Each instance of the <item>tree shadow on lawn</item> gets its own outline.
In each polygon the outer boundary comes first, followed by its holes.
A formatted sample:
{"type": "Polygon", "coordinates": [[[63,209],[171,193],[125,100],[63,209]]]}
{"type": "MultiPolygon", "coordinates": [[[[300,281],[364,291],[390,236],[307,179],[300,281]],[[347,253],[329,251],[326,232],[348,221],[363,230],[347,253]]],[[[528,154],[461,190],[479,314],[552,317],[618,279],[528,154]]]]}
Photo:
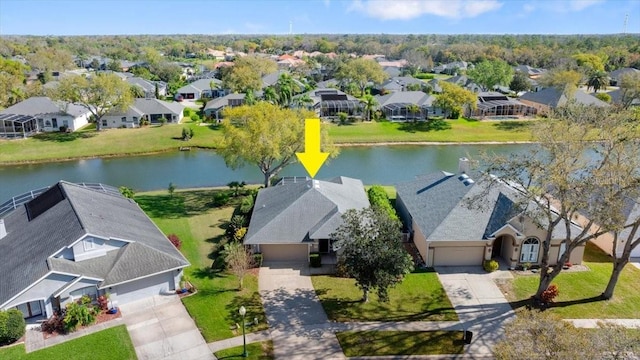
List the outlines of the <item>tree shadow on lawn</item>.
{"type": "Polygon", "coordinates": [[[197,269],[192,272],[192,274],[195,278],[202,279],[208,279],[221,278],[225,276],[223,272],[224,268],[223,266],[220,270],[219,268],[214,268],[213,265],[210,267],[204,267],[197,269]]]}
{"type": "Polygon", "coordinates": [[[521,121],[505,120],[493,124],[493,128],[494,127],[499,130],[506,131],[523,132],[521,131],[529,130],[530,126],[530,123],[525,122],[521,121]]]}
{"type": "Polygon", "coordinates": [[[398,127],[398,131],[399,130],[412,133],[421,132],[442,131],[451,129],[451,125],[442,119],[431,119],[431,120],[416,122],[404,122],[398,127]]]}
{"type": "Polygon", "coordinates": [[[43,141],[59,142],[61,143],[74,141],[80,139],[86,139],[91,138],[97,135],[97,132],[93,131],[91,132],[48,132],[36,134],[32,138],[43,141]]]}
{"type": "Polygon", "coordinates": [[[522,308],[529,309],[547,310],[547,309],[567,307],[580,304],[584,304],[603,301],[607,301],[601,295],[597,295],[592,297],[580,299],[570,300],[550,303],[546,305],[537,304],[533,297],[516,301],[509,302],[509,303],[513,310],[518,310],[522,308]]]}
{"type": "Polygon", "coordinates": [[[173,196],[167,195],[154,195],[150,196],[146,195],[139,195],[135,196],[135,200],[144,211],[152,217],[157,218],[173,219],[183,217],[188,215],[184,203],[184,198],[180,195],[173,194],[173,196]]]}
{"type": "MultiPolygon", "coordinates": [[[[225,309],[227,312],[225,319],[229,321],[229,325],[242,324],[242,317],[239,313],[240,306],[244,306],[246,310],[245,321],[247,323],[252,323],[246,327],[246,333],[256,331],[256,324],[253,323],[255,317],[258,321],[258,325],[261,323],[266,325],[266,320],[264,314],[262,300],[258,292],[254,292],[249,294],[242,294],[243,290],[235,289],[238,293],[233,299],[233,300],[226,305],[225,309]]],[[[261,329],[267,326],[260,326],[261,329]]],[[[241,327],[239,330],[241,335],[241,327]]]]}

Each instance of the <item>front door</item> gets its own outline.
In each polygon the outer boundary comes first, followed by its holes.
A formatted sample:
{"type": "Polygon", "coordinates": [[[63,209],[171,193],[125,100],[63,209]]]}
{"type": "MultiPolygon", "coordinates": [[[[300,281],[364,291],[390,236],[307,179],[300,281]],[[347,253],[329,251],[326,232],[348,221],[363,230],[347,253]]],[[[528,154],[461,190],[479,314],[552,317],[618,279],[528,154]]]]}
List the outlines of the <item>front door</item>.
{"type": "Polygon", "coordinates": [[[494,240],[492,248],[492,253],[491,258],[493,259],[501,256],[501,252],[502,248],[503,237],[499,237],[495,240],[494,240]]]}
{"type": "Polygon", "coordinates": [[[329,239],[320,239],[319,242],[319,252],[322,253],[329,253],[329,247],[330,249],[329,243],[329,239]]]}
{"type": "Polygon", "coordinates": [[[537,263],[538,259],[539,247],[540,245],[538,240],[534,238],[528,238],[523,242],[520,260],[521,264],[527,262],[532,263],[537,263]]]}

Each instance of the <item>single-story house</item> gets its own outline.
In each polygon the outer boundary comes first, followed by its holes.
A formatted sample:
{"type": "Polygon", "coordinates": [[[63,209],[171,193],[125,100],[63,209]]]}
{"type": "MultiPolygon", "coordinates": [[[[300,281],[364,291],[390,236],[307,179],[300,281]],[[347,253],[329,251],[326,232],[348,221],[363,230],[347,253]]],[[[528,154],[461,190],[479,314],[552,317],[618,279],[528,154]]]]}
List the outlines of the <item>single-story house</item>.
{"type": "Polygon", "coordinates": [[[74,131],[88,124],[91,113],[86,107],[77,104],[60,101],[54,101],[47,97],[32,97],[0,111],[0,137],[26,137],[41,131],[47,132],[58,131],[63,127],[68,131],[74,131]]]}
{"type": "MultiPolygon", "coordinates": [[[[479,181],[480,174],[469,170],[469,159],[461,158],[458,173],[440,172],[418,177],[414,180],[396,185],[397,195],[396,204],[398,212],[416,247],[427,266],[459,266],[482,265],[485,260],[500,258],[512,268],[528,262],[533,265],[539,264],[541,259],[542,242],[546,237],[546,231],[535,223],[521,209],[517,191],[505,184],[498,187],[487,188],[487,182],[479,181]],[[480,194],[482,198],[482,204],[478,203],[480,194]]],[[[566,236],[564,227],[557,227],[552,235],[550,255],[550,263],[554,265],[565,250],[563,242],[566,236]]],[[[576,248],[572,253],[570,260],[573,264],[581,264],[584,246],[576,248]]],[[[581,230],[575,225],[576,234],[581,230]]]]}
{"type": "Polygon", "coordinates": [[[538,113],[544,113],[552,109],[566,105],[570,100],[574,100],[578,104],[601,107],[610,106],[606,103],[580,89],[575,90],[569,98],[564,92],[553,87],[548,87],[536,92],[528,92],[523,94],[519,97],[519,101],[527,105],[534,107],[538,110],[538,113]]]}
{"type": "MultiPolygon", "coordinates": [[[[278,70],[278,71],[264,75],[262,78],[262,84],[263,82],[262,89],[271,86],[275,86],[280,78],[281,74],[292,74],[287,70],[278,70]]],[[[292,80],[295,85],[299,90],[305,90],[305,85],[296,78],[292,78],[292,80]]],[[[294,93],[298,93],[297,89],[294,89],[294,93]]]]}
{"type": "Polygon", "coordinates": [[[311,102],[305,105],[308,109],[313,110],[322,118],[336,118],[340,112],[345,113],[349,116],[360,116],[362,113],[362,106],[360,100],[337,89],[331,88],[319,88],[306,93],[293,96],[294,104],[300,97],[308,96],[311,102]]]}
{"type": "Polygon", "coordinates": [[[243,243],[252,247],[253,251],[262,253],[264,261],[283,261],[308,262],[309,253],[317,251],[322,254],[329,254],[334,252],[330,235],[343,223],[342,216],[348,209],[363,209],[370,205],[361,180],[345,177],[338,177],[331,180],[325,181],[306,178],[285,178],[275,186],[261,189],[257,196],[249,227],[243,243]]]}
{"type": "Polygon", "coordinates": [[[531,79],[537,79],[541,76],[546,73],[546,69],[536,68],[526,65],[521,64],[515,67],[514,70],[525,74],[531,79]]]}
{"type": "Polygon", "coordinates": [[[517,100],[497,92],[482,92],[478,94],[477,106],[476,109],[467,108],[465,116],[476,119],[483,119],[487,118],[496,119],[512,118],[533,117],[537,114],[537,108],[523,103],[517,100]]]}
{"type": "Polygon", "coordinates": [[[389,94],[380,96],[380,95],[375,96],[379,108],[383,113],[387,120],[395,121],[418,120],[422,120],[426,119],[430,116],[443,116],[444,114],[441,108],[434,106],[435,97],[420,91],[402,91],[398,92],[393,92],[389,94]],[[413,106],[417,106],[417,112],[410,111],[413,106]]]}
{"type": "Polygon", "coordinates": [[[218,120],[222,118],[222,112],[225,108],[230,107],[234,107],[244,105],[245,101],[246,93],[232,93],[219,98],[208,101],[205,106],[203,111],[205,116],[214,118],[218,120]]]}
{"type": "Polygon", "coordinates": [[[611,86],[619,86],[622,77],[628,74],[634,74],[640,73],[640,70],[633,68],[622,68],[610,72],[609,75],[609,81],[611,86]]]}
{"type": "Polygon", "coordinates": [[[465,75],[457,75],[452,77],[445,80],[441,80],[441,81],[445,81],[450,83],[455,84],[466,89],[475,93],[479,93],[479,92],[483,91],[483,88],[479,85],[474,82],[469,78],[465,75]]]}
{"type": "Polygon", "coordinates": [[[160,124],[163,117],[167,123],[179,123],[182,119],[185,106],[176,102],[169,102],[153,98],[137,98],[131,106],[125,111],[115,110],[106,115],[102,119],[102,128],[135,128],[140,126],[140,122],[143,118],[147,120],[152,124],[160,124]]]}
{"type": "Polygon", "coordinates": [[[380,91],[396,92],[401,91],[407,91],[407,85],[417,85],[421,89],[425,84],[422,80],[414,78],[410,76],[397,76],[388,79],[381,84],[375,87],[380,91]]]}
{"type": "MultiPolygon", "coordinates": [[[[635,222],[640,216],[640,199],[627,197],[624,205],[621,210],[626,225],[635,222]]],[[[615,238],[613,233],[607,233],[596,238],[590,241],[593,243],[609,255],[613,255],[615,238]]],[[[621,256],[624,250],[624,246],[629,240],[629,235],[631,235],[632,228],[626,228],[619,232],[616,247],[616,252],[618,256],[621,256]]],[[[588,223],[588,215],[581,215],[576,219],[583,227],[588,223]]],[[[631,251],[631,257],[640,257],[640,245],[631,251]]],[[[597,224],[592,227],[592,233],[598,232],[598,226],[597,224]]],[[[638,233],[632,239],[634,240],[638,238],[638,233]]]]}
{"type": "Polygon", "coordinates": [[[611,98],[611,103],[615,104],[622,105],[623,103],[628,101],[630,106],[640,106],[640,97],[630,98],[630,97],[627,92],[627,96],[629,96],[629,99],[625,98],[625,95],[623,90],[619,88],[608,92],[607,93],[611,98]]]}
{"type": "Polygon", "coordinates": [[[14,208],[0,215],[0,271],[2,278],[0,285],[0,309],[18,308],[26,319],[48,318],[68,303],[86,295],[92,298],[108,293],[113,303],[122,304],[160,294],[174,292],[179,283],[183,269],[190,264],[139,207],[135,202],[122,196],[117,189],[100,184],[77,184],[61,181],[42,192],[21,202],[14,203],[14,208]]]}
{"type": "Polygon", "coordinates": [[[215,78],[207,78],[205,79],[200,79],[195,81],[176,90],[175,99],[178,100],[198,100],[202,98],[212,98],[222,96],[226,93],[221,89],[222,81],[215,78]],[[213,82],[213,88],[211,87],[213,82]]]}
{"type": "Polygon", "coordinates": [[[158,95],[162,97],[166,96],[167,88],[167,83],[160,81],[152,81],[137,77],[129,77],[125,80],[132,85],[141,88],[144,92],[144,98],[156,98],[156,86],[158,91],[158,95]]]}

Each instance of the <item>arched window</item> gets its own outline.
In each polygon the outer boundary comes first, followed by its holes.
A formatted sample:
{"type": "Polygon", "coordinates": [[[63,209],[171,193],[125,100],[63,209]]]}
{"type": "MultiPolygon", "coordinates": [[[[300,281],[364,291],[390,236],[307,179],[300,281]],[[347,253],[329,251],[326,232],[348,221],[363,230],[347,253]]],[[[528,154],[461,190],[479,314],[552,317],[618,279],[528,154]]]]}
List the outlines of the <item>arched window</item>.
{"type": "Polygon", "coordinates": [[[540,246],[540,241],[536,238],[528,238],[523,242],[522,246],[520,260],[521,263],[527,262],[532,263],[537,263],[540,246]]]}

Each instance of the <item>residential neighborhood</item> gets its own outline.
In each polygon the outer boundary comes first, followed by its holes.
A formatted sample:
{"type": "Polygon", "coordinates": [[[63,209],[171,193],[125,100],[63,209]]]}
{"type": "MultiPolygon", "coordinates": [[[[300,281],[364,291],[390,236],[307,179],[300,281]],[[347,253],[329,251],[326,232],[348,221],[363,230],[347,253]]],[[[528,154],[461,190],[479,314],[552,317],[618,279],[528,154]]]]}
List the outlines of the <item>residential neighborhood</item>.
{"type": "Polygon", "coordinates": [[[105,18],[53,26],[42,14],[79,13],[67,4],[53,5],[24,0],[35,9],[31,28],[17,28],[12,17],[24,14],[15,3],[2,4],[0,50],[0,359],[342,359],[637,359],[640,355],[640,145],[640,37],[634,1],[554,4],[502,2],[460,3],[367,1],[301,3],[287,0],[270,4],[249,0],[214,4],[191,0],[179,6],[132,1],[118,12],[90,0],[83,6],[105,18]],[[598,13],[607,15],[601,30],[587,31],[582,25],[598,13]],[[623,10],[623,31],[608,27],[623,10]],[[513,17],[496,28],[496,15],[513,17]],[[238,22],[238,10],[252,9],[238,22]]]}

